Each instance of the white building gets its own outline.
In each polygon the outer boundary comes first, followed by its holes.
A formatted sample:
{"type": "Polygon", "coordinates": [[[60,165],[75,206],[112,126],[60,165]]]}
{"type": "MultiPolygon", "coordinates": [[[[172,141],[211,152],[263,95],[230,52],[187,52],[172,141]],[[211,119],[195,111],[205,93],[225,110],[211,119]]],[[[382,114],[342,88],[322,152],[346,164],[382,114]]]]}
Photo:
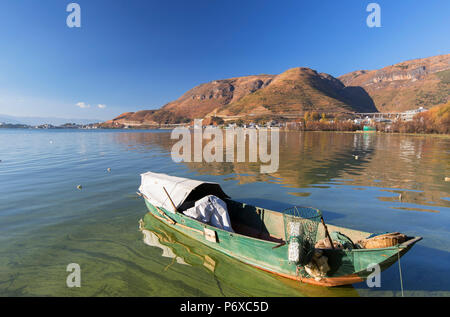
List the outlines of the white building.
{"type": "Polygon", "coordinates": [[[412,121],[414,116],[418,114],[419,113],[427,111],[428,110],[420,106],[420,108],[413,110],[406,111],[402,113],[401,114],[401,118],[405,121],[412,121]]]}

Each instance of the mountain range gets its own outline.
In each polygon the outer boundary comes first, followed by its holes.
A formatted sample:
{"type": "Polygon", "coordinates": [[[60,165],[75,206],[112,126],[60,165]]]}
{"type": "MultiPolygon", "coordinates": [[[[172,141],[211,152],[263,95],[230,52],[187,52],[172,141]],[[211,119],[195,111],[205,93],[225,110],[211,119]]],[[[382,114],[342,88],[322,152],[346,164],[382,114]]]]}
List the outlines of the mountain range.
{"type": "Polygon", "coordinates": [[[100,122],[103,120],[87,119],[61,118],[49,117],[31,117],[13,116],[0,114],[0,123],[22,124],[34,126],[43,124],[60,125],[67,123],[83,124],[87,124],[100,122]]]}
{"type": "Polygon", "coordinates": [[[421,107],[429,108],[435,105],[447,102],[450,91],[450,54],[406,61],[377,70],[358,70],[336,78],[326,73],[321,73],[309,68],[301,67],[289,69],[278,75],[255,75],[211,81],[192,88],[176,100],[168,103],[159,109],[124,113],[113,119],[105,122],[103,126],[110,127],[151,125],[188,122],[196,118],[220,117],[226,120],[246,117],[271,116],[300,117],[307,111],[313,111],[333,116],[344,113],[365,112],[400,112],[421,107]]]}
{"type": "Polygon", "coordinates": [[[420,59],[416,59],[400,63],[377,70],[360,70],[340,76],[339,80],[347,86],[359,86],[366,90],[373,100],[379,112],[400,112],[420,107],[429,108],[435,105],[447,103],[450,92],[450,54],[420,59]]]}

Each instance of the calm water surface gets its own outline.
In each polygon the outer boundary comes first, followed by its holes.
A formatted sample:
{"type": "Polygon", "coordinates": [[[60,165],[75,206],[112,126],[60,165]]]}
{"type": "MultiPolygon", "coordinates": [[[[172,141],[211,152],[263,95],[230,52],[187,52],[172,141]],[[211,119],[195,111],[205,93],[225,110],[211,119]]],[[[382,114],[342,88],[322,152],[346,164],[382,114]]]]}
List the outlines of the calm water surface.
{"type": "Polygon", "coordinates": [[[328,223],[371,232],[397,231],[425,237],[401,259],[402,273],[405,295],[450,296],[450,182],[444,182],[445,176],[450,177],[450,138],[444,137],[339,133],[280,133],[280,168],[275,174],[261,176],[258,163],[175,164],[170,157],[172,141],[168,131],[152,131],[8,130],[2,129],[0,135],[0,296],[400,296],[400,280],[398,264],[382,273],[381,288],[370,289],[363,283],[331,289],[300,284],[251,268],[185,237],[168,227],[157,222],[144,240],[137,221],[147,212],[143,202],[135,194],[140,182],[139,174],[149,170],[187,177],[219,182],[231,198],[279,211],[293,205],[308,205],[321,209],[328,223]],[[70,263],[80,263],[82,288],[69,289],[66,285],[66,266],[70,263]]]}

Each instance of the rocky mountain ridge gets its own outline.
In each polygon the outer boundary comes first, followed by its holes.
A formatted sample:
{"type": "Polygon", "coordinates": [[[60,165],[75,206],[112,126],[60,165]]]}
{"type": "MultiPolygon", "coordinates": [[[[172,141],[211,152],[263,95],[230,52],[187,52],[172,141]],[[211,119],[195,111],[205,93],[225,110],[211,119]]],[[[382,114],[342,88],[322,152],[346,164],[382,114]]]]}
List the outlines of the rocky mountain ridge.
{"type": "Polygon", "coordinates": [[[115,118],[104,123],[103,126],[111,127],[153,125],[189,122],[196,118],[216,116],[226,119],[253,116],[302,116],[305,111],[313,111],[335,115],[352,112],[400,112],[417,108],[421,106],[428,108],[448,101],[450,93],[450,54],[407,61],[375,70],[359,70],[341,76],[337,78],[305,67],[292,68],[278,75],[255,75],[216,80],[196,86],[174,101],[168,103],[159,109],[124,113],[115,118]]]}

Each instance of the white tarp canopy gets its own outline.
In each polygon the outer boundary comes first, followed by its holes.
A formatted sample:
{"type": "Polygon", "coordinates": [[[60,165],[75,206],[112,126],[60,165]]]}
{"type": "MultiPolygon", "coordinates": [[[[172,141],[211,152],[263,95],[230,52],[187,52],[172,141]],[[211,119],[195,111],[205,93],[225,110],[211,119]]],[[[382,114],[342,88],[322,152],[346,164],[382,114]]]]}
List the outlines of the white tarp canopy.
{"type": "Polygon", "coordinates": [[[168,196],[164,190],[165,189],[169,195],[177,209],[177,210],[181,211],[194,206],[195,202],[207,195],[214,195],[222,199],[229,198],[223,191],[219,184],[215,183],[195,180],[167,175],[167,174],[148,172],[141,174],[141,184],[138,190],[154,205],[163,208],[171,212],[176,212],[168,196]]]}

